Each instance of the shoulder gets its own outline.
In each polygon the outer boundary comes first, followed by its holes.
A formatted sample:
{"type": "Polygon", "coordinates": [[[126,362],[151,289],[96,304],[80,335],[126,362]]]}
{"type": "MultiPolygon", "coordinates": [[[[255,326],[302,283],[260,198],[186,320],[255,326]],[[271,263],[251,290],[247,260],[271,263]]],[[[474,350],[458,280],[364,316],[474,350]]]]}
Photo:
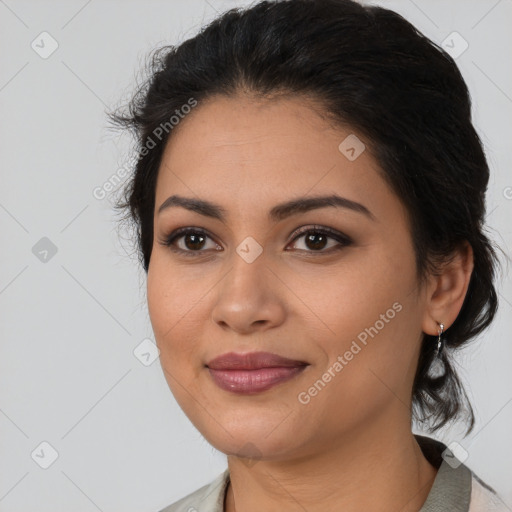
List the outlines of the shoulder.
{"type": "Polygon", "coordinates": [[[229,481],[229,473],[227,468],[223,473],[219,475],[210,483],[200,488],[176,502],[158,512],[223,512],[224,506],[224,497],[226,488],[229,481]]]}
{"type": "Polygon", "coordinates": [[[510,510],[496,492],[496,491],[489,486],[476,475],[472,472],[471,489],[471,496],[469,512],[509,512],[510,510]]]}

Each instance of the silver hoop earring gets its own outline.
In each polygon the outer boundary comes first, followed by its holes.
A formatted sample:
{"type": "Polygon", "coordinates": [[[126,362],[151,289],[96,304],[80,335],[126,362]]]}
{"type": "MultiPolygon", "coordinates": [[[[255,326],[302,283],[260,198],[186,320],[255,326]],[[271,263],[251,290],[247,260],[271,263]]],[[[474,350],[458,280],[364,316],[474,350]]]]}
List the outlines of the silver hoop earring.
{"type": "Polygon", "coordinates": [[[444,329],[444,324],[442,323],[438,325],[440,329],[438,332],[437,344],[435,356],[440,358],[444,347],[444,339],[443,341],[442,336],[444,329]]]}

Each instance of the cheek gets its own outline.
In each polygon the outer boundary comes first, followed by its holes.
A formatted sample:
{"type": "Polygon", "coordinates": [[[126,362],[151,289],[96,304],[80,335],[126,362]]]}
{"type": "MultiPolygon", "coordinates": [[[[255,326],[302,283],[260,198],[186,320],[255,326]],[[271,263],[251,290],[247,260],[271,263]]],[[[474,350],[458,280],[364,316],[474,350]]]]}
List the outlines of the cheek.
{"type": "Polygon", "coordinates": [[[341,356],[344,360],[343,379],[338,379],[339,386],[351,388],[352,396],[359,396],[363,389],[366,396],[376,391],[371,387],[386,388],[379,380],[379,376],[393,388],[400,387],[415,361],[419,347],[418,342],[421,330],[422,305],[418,299],[415,263],[412,252],[404,251],[401,255],[390,249],[378,252],[369,250],[374,256],[366,258],[362,252],[351,264],[334,269],[332,274],[319,279],[320,270],[316,282],[322,284],[322,290],[311,288],[312,276],[303,274],[298,282],[297,294],[302,296],[307,304],[311,304],[321,320],[317,322],[317,327],[324,335],[318,338],[327,357],[327,368],[321,367],[318,371],[325,371],[341,356]]]}
{"type": "MultiPolygon", "coordinates": [[[[177,361],[182,359],[189,353],[193,351],[194,345],[194,331],[185,336],[184,332],[195,327],[190,323],[195,314],[194,307],[199,298],[194,288],[188,285],[180,275],[180,271],[165,264],[165,259],[161,257],[154,251],[148,271],[147,284],[147,299],[150,318],[157,345],[160,350],[162,363],[171,364],[175,367],[177,361]]],[[[197,322],[195,326],[197,336],[197,322]]]]}
{"type": "Polygon", "coordinates": [[[416,284],[414,260],[408,253],[396,254],[393,249],[383,245],[375,247],[363,247],[351,252],[337,264],[329,267],[318,265],[308,266],[304,264],[288,275],[288,280],[294,293],[315,316],[317,327],[327,334],[328,338],[345,342],[354,338],[377,323],[378,332],[390,331],[389,325],[400,323],[404,314],[396,312],[399,306],[392,307],[396,303],[400,303],[403,307],[415,297],[414,290],[416,284]]]}

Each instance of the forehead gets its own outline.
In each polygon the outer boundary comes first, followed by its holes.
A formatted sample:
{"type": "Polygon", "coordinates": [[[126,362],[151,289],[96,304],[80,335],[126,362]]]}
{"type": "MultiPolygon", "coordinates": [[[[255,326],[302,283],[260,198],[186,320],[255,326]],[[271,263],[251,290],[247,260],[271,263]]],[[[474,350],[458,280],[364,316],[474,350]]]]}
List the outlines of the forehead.
{"type": "Polygon", "coordinates": [[[319,112],[319,106],[306,98],[292,97],[267,100],[259,100],[246,96],[228,97],[216,96],[199,105],[183,119],[168,141],[161,161],[156,192],[156,208],[171,194],[212,198],[216,203],[231,205],[239,211],[243,207],[282,202],[283,198],[299,197],[309,194],[328,194],[334,191],[355,200],[361,200],[373,194],[380,195],[391,193],[379,172],[379,166],[368,150],[364,149],[355,159],[349,159],[340,148],[345,149],[344,140],[353,143],[359,141],[358,152],[364,147],[363,137],[358,136],[349,127],[333,126],[319,112]]]}

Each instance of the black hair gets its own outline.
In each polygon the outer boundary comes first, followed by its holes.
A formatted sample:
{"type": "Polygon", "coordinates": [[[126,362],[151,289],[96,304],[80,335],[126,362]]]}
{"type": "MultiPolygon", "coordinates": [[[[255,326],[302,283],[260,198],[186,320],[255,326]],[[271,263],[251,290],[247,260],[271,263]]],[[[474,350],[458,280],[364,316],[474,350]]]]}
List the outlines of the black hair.
{"type": "Polygon", "coordinates": [[[440,265],[466,243],[472,245],[474,266],[465,300],[458,317],[445,334],[445,348],[441,354],[442,372],[436,375],[430,370],[435,359],[436,336],[424,335],[412,392],[413,418],[425,424],[433,432],[461,415],[469,422],[468,434],[474,426],[474,412],[453,364],[452,353],[484,330],[494,318],[498,302],[494,282],[498,262],[493,244],[484,233],[485,195],[490,173],[481,142],[472,124],[470,95],[458,67],[450,56],[397,13],[379,6],[363,5],[351,0],[278,0],[260,2],[248,8],[234,8],[221,15],[193,37],[176,46],[165,46],[154,51],[149,67],[149,77],[122,112],[109,114],[114,125],[133,131],[136,137],[138,153],[133,173],[117,206],[135,226],[140,261],[147,273],[152,250],[156,179],[163,151],[178,118],[186,118],[185,106],[200,103],[216,95],[234,96],[241,93],[269,99],[281,95],[302,95],[317,100],[326,116],[340,125],[351,127],[363,136],[369,150],[381,167],[384,177],[408,210],[419,278],[438,270],[440,265]]]}

